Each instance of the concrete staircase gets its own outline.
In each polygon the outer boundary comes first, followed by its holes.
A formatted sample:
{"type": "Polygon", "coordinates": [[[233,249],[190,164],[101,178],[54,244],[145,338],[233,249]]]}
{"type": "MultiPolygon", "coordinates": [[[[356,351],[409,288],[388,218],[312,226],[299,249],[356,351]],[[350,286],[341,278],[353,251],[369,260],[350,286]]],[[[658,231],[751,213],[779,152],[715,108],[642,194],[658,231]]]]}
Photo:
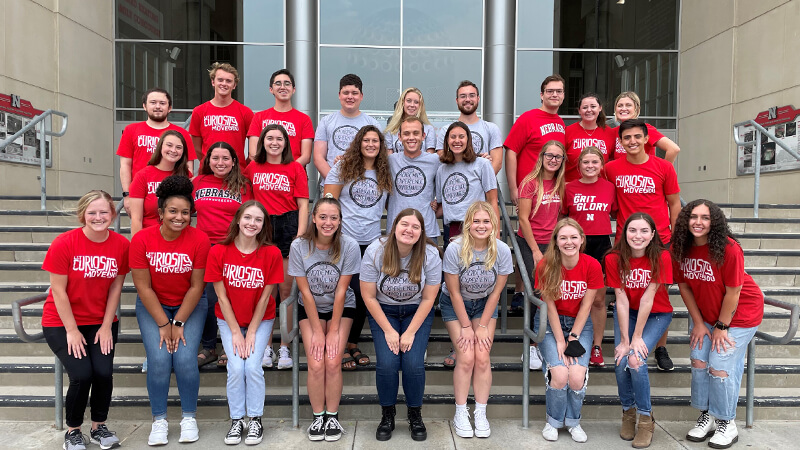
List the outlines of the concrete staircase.
{"type": "MultiPolygon", "coordinates": [[[[47,211],[39,211],[39,197],[0,197],[0,390],[0,420],[38,417],[46,420],[53,417],[54,357],[45,343],[23,343],[14,332],[10,305],[12,301],[44,292],[48,286],[48,274],[39,268],[52,238],[77,226],[76,218],[67,213],[78,198],[50,198],[47,211]]],[[[732,226],[744,245],[747,269],[768,296],[800,305],[800,205],[762,205],[759,219],[752,219],[752,209],[742,205],[724,205],[732,226]]],[[[757,348],[756,384],[756,420],[800,420],[800,339],[796,338],[790,344],[781,346],[759,341],[757,348]]],[[[140,372],[144,354],[134,312],[135,291],[129,277],[123,291],[121,329],[115,362],[115,386],[111,416],[145,420],[150,417],[145,374],[140,372]]],[[[674,286],[670,291],[675,311],[668,347],[676,367],[672,373],[657,372],[651,360],[651,380],[654,405],[660,420],[693,420],[697,413],[689,407],[690,373],[686,310],[674,286]]],[[[492,417],[521,418],[521,388],[522,318],[509,317],[507,334],[497,334],[493,352],[493,384],[490,411],[492,417]]],[[[424,417],[451,418],[453,409],[452,372],[441,364],[451,345],[441,319],[437,316],[429,343],[424,417]]],[[[375,386],[374,350],[368,327],[364,327],[361,348],[374,359],[372,365],[344,374],[343,417],[358,419],[376,418],[380,415],[375,386]]],[[[620,413],[611,358],[613,351],[613,325],[608,319],[603,347],[608,367],[591,370],[584,417],[591,419],[607,419],[620,413]]],[[[201,371],[199,418],[228,419],[224,370],[206,366],[201,371]]],[[[266,417],[291,418],[291,371],[267,370],[266,417]]],[[[531,419],[544,417],[544,381],[538,372],[531,376],[531,419]]],[[[768,306],[761,329],[782,336],[788,327],[785,312],[768,306]]],[[[26,330],[37,331],[40,327],[41,303],[24,309],[23,322],[26,330]]],[[[306,368],[301,346],[301,418],[311,414],[305,394],[306,368]]],[[[178,394],[173,380],[169,404],[178,406],[178,394]]],[[[744,419],[744,392],[742,388],[739,416],[744,419]]]]}

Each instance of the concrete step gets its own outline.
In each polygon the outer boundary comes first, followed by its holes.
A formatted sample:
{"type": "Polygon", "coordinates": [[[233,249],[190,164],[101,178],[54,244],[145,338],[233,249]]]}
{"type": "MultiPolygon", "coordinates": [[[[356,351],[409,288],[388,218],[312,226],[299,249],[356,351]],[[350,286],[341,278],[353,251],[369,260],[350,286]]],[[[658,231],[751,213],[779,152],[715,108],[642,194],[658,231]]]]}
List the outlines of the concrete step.
{"type": "MultiPolygon", "coordinates": [[[[762,218],[800,218],[800,205],[784,204],[760,204],[758,216],[762,218]]],[[[728,218],[753,218],[753,206],[751,202],[750,204],[718,204],[728,218]]]]}

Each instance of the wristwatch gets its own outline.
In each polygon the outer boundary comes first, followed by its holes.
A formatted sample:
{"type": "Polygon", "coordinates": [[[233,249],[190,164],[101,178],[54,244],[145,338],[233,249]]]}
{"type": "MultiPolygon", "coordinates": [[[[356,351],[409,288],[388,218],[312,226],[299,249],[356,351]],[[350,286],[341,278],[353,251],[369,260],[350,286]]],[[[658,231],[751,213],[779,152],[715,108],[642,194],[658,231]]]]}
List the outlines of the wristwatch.
{"type": "Polygon", "coordinates": [[[722,330],[724,331],[729,329],[731,325],[727,325],[722,322],[718,320],[714,325],[714,327],[720,330],[722,330]]]}
{"type": "Polygon", "coordinates": [[[122,191],[122,195],[123,199],[124,197],[128,197],[129,196],[129,192],[128,191],[124,191],[123,193],[122,191]]]}
{"type": "Polygon", "coordinates": [[[573,337],[577,339],[579,339],[579,336],[574,333],[575,332],[571,332],[570,331],[569,336],[573,337]]]}
{"type": "Polygon", "coordinates": [[[173,326],[178,327],[183,327],[185,324],[185,322],[178,320],[174,320],[173,318],[172,322],[173,326]]]}

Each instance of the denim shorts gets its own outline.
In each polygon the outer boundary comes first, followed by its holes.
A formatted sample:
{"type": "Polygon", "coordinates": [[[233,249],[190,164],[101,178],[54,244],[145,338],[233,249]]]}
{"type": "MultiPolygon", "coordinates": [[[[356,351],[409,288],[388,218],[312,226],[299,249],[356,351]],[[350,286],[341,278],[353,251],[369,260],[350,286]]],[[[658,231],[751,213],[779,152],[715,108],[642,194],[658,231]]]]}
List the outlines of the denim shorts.
{"type": "MultiPolygon", "coordinates": [[[[475,300],[464,300],[464,305],[470,321],[481,318],[487,303],[488,297],[475,300]]],[[[442,292],[439,298],[439,304],[444,322],[455,321],[458,319],[453,307],[452,302],[449,296],[442,292]]],[[[492,315],[492,319],[497,319],[498,315],[498,309],[496,305],[492,315]]]]}
{"type": "Polygon", "coordinates": [[[288,258],[291,244],[298,232],[298,223],[299,213],[296,209],[280,215],[270,215],[270,219],[273,230],[272,242],[279,248],[284,259],[288,258]]]}

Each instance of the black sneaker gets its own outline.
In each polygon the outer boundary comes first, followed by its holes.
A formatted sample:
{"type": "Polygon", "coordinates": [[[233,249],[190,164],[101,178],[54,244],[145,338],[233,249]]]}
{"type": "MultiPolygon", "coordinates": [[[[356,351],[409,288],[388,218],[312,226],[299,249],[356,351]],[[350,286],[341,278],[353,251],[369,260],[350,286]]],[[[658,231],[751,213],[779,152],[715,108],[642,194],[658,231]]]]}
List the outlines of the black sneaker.
{"type": "Polygon", "coordinates": [[[244,421],[241,419],[232,419],[231,426],[223,442],[228,445],[236,445],[240,443],[243,432],[244,426],[244,421]]]}
{"type": "Polygon", "coordinates": [[[65,441],[63,445],[63,450],[86,450],[85,439],[84,435],[81,433],[80,429],[76,429],[72,431],[65,433],[65,441]]]}
{"type": "Polygon", "coordinates": [[[668,354],[667,348],[662,346],[655,349],[655,358],[657,365],[658,370],[663,371],[673,371],[674,367],[673,363],[668,354]]]}
{"type": "Polygon", "coordinates": [[[263,427],[261,423],[261,417],[251,417],[248,426],[248,432],[245,441],[245,445],[256,445],[262,442],[263,436],[263,427]]]}
{"type": "Polygon", "coordinates": [[[324,429],[324,440],[329,442],[338,441],[342,436],[345,431],[341,425],[338,420],[338,413],[336,414],[329,414],[325,422],[324,429]]]}
{"type": "Polygon", "coordinates": [[[90,442],[93,443],[98,444],[102,450],[106,450],[118,447],[120,446],[120,441],[114,432],[109,431],[105,424],[100,424],[96,430],[91,430],[90,435],[90,442]]]}
{"type": "Polygon", "coordinates": [[[320,441],[325,439],[325,417],[324,413],[319,415],[314,415],[314,420],[308,428],[307,433],[308,438],[312,441],[320,441]]]}

